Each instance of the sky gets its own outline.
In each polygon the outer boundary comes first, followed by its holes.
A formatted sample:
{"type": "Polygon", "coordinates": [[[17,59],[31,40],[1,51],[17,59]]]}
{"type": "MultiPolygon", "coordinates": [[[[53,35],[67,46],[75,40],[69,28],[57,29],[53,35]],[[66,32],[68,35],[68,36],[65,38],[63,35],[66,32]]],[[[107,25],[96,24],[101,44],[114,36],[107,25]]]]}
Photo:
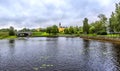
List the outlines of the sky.
{"type": "Polygon", "coordinates": [[[96,17],[100,14],[104,14],[108,17],[110,17],[111,13],[111,12],[115,10],[115,3],[117,3],[120,1],[116,0],[0,0],[0,28],[7,28],[11,26],[15,27],[16,29],[27,28],[39,28],[39,27],[43,28],[49,26],[55,25],[59,25],[59,22],[61,22],[62,26],[82,26],[82,23],[83,19],[87,17],[89,20],[89,22],[92,22],[99,19],[96,17]]]}

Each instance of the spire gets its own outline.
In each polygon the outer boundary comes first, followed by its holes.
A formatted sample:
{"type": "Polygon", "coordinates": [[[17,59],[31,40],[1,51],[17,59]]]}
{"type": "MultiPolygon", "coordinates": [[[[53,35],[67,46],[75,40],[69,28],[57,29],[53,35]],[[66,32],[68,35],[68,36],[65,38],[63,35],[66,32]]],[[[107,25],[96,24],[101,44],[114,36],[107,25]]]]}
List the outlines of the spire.
{"type": "Polygon", "coordinates": [[[62,26],[61,25],[61,21],[59,24],[60,29],[62,26]]]}

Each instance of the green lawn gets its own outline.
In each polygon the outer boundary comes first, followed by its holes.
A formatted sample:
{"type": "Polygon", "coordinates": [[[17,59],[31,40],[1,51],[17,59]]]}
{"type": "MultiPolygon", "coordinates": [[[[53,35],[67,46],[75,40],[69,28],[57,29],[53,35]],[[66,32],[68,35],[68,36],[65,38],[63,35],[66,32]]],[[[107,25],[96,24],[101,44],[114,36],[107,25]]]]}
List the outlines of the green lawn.
{"type": "Polygon", "coordinates": [[[10,36],[6,37],[6,39],[14,39],[18,37],[16,36],[10,36]]]}
{"type": "Polygon", "coordinates": [[[120,35],[118,34],[108,34],[107,37],[117,37],[115,38],[120,37],[120,35]]]}
{"type": "Polygon", "coordinates": [[[9,36],[8,32],[0,32],[0,39],[1,39],[5,38],[9,36]]]}
{"type": "Polygon", "coordinates": [[[14,39],[18,37],[15,36],[9,36],[9,33],[7,32],[0,32],[0,39],[14,39]]]}
{"type": "Polygon", "coordinates": [[[45,32],[32,32],[32,37],[38,37],[45,36],[49,36],[49,34],[45,32]]]}

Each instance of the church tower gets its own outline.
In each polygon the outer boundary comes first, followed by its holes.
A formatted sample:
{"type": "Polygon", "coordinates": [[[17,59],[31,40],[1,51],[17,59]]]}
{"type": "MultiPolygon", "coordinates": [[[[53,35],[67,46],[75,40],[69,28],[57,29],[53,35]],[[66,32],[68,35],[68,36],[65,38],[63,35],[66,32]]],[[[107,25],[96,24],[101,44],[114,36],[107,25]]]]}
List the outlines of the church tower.
{"type": "Polygon", "coordinates": [[[59,26],[59,28],[62,28],[61,23],[60,21],[59,26]]]}

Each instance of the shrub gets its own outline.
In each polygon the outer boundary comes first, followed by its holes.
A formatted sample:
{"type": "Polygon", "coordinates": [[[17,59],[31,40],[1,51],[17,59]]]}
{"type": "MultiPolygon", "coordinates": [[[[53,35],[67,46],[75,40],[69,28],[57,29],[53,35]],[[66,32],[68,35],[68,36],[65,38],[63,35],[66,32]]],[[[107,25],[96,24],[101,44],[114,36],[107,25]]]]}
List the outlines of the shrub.
{"type": "Polygon", "coordinates": [[[101,31],[96,34],[98,35],[107,35],[107,32],[105,31],[101,31]]]}
{"type": "Polygon", "coordinates": [[[9,30],[9,36],[11,36],[15,35],[15,34],[14,30],[9,30]]]}

